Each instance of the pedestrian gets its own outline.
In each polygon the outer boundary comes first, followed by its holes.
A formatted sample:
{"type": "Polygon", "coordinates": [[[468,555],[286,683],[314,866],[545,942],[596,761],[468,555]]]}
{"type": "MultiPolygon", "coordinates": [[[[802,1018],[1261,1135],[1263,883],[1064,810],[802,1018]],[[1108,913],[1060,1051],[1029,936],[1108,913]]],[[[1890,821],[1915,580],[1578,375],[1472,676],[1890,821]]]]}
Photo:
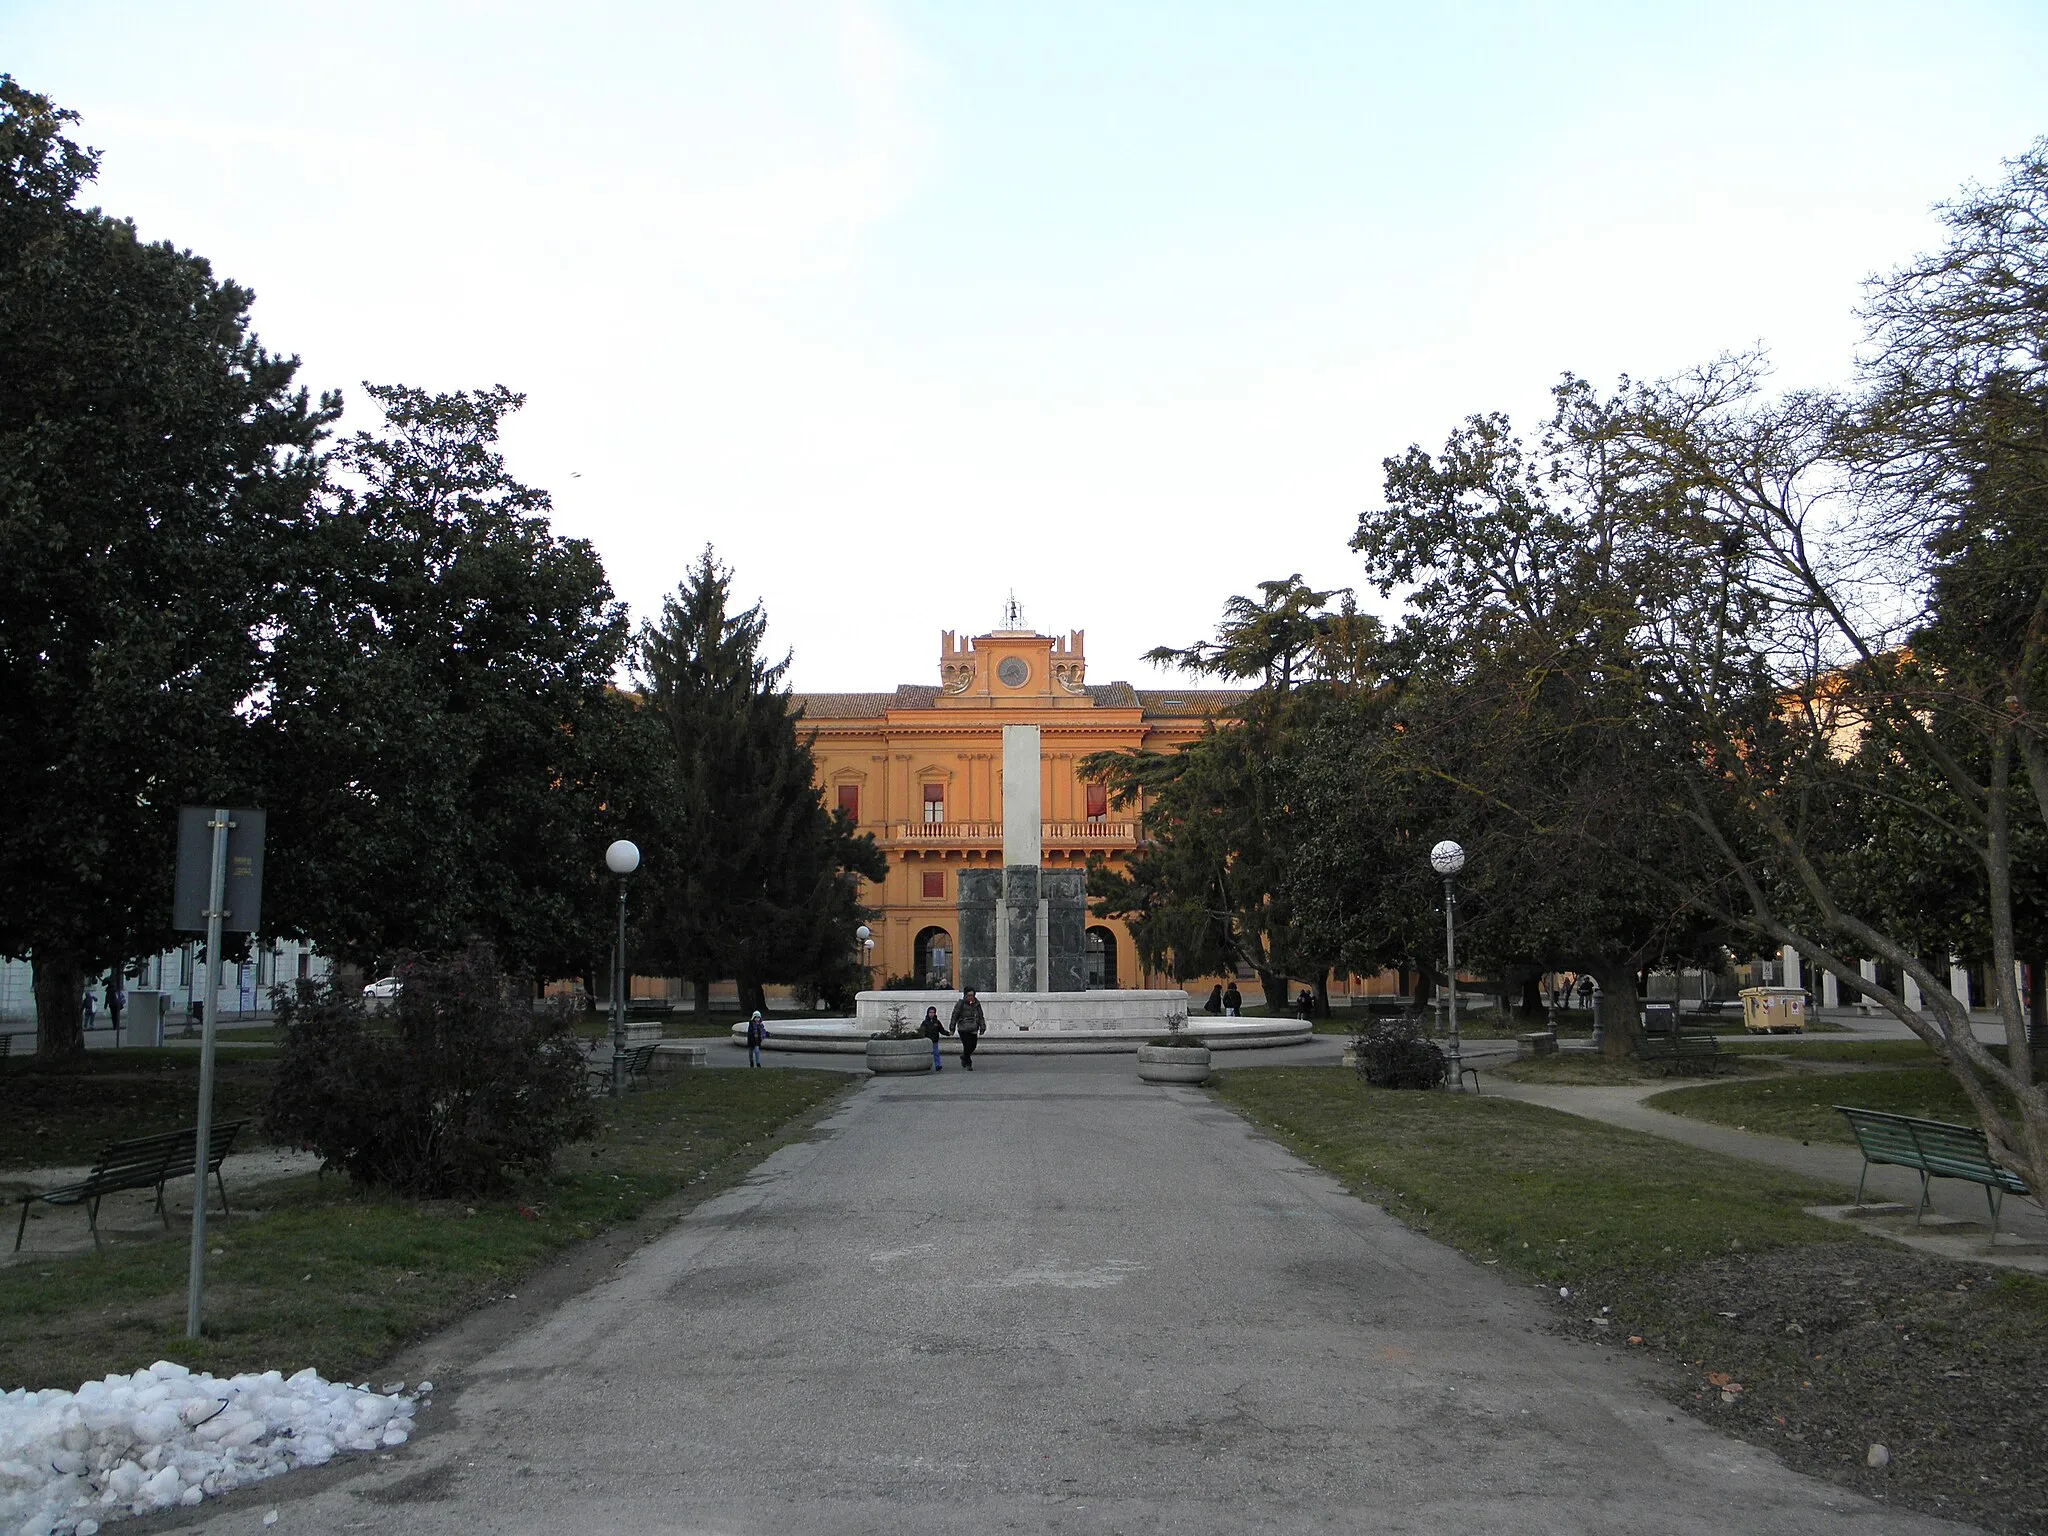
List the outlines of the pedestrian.
{"type": "Polygon", "coordinates": [[[746,1038],[749,1050],[750,1066],[758,1068],[762,1065],[761,1055],[762,1043],[765,1039],[766,1031],[763,1015],[759,1010],[754,1010],[751,1015],[747,1025],[746,1038]]]}
{"type": "Polygon", "coordinates": [[[1223,1014],[1228,1017],[1238,1017],[1242,1003],[1242,995],[1234,979],[1229,982],[1222,995],[1223,1014]]]}
{"type": "Polygon", "coordinates": [[[1204,1013],[1211,1015],[1221,1015],[1223,1011],[1223,988],[1220,983],[1213,986],[1208,999],[1204,1005],[1204,1013]]]}
{"type": "Polygon", "coordinates": [[[89,986],[83,993],[81,1007],[84,1030],[90,1031],[96,1026],[97,999],[89,986]]]}
{"type": "Polygon", "coordinates": [[[127,1003],[127,996],[123,985],[117,977],[110,985],[108,991],[108,1004],[110,1016],[110,1023],[118,1042],[122,1015],[127,1003]]]}
{"type": "Polygon", "coordinates": [[[1594,978],[1590,974],[1581,977],[1578,984],[1578,993],[1581,1000],[1582,1007],[1588,1010],[1592,1010],[1596,986],[1594,978]]]}
{"type": "Polygon", "coordinates": [[[928,1006],[918,1029],[931,1043],[934,1072],[943,1071],[940,1049],[940,1040],[948,1031],[940,1019],[935,1006],[928,1006]]]}
{"type": "Polygon", "coordinates": [[[986,1027],[983,1009],[974,989],[964,989],[961,999],[955,1004],[951,1014],[951,1028],[958,1034],[961,1044],[962,1064],[968,1070],[973,1070],[973,1055],[980,1035],[986,1027]]]}
{"type": "Polygon", "coordinates": [[[1297,999],[1296,1010],[1302,1020],[1312,1024],[1314,1016],[1314,994],[1308,989],[1304,988],[1297,999]]]}

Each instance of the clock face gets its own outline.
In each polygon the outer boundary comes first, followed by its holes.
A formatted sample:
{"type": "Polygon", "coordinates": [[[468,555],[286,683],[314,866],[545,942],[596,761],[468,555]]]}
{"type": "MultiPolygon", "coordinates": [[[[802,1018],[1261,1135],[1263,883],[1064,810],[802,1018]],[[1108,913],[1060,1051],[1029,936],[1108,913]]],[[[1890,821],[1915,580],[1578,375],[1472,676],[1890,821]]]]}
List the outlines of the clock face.
{"type": "Polygon", "coordinates": [[[1004,659],[997,668],[997,678],[1006,685],[1013,688],[1020,687],[1028,680],[1030,673],[1029,665],[1020,658],[1013,656],[1004,659]]]}

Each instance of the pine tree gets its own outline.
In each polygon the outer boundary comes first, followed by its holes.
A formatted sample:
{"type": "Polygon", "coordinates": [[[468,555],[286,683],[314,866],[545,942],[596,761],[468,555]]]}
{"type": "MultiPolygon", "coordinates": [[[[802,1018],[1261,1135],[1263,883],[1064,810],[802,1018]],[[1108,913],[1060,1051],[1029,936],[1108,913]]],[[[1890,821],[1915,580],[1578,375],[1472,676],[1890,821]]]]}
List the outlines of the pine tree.
{"type": "Polygon", "coordinates": [[[784,682],[790,658],[770,663],[761,653],[767,626],[762,606],[731,612],[731,575],[708,547],[638,641],[637,673],[647,711],[664,730],[668,751],[645,791],[649,846],[636,904],[640,934],[634,953],[695,982],[701,1017],[712,979],[735,978],[744,1010],[762,1007],[765,983],[790,982],[842,1002],[854,983],[853,930],[861,918],[854,875],[880,880],[887,870],[881,851],[840,812],[827,810],[814,781],[814,760],[784,682]]]}

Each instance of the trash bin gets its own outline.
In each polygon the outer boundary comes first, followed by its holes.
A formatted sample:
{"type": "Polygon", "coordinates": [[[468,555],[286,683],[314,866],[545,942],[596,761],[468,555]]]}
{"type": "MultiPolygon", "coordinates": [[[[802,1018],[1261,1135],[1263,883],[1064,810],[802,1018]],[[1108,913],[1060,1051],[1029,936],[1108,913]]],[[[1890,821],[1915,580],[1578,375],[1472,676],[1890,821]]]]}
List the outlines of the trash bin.
{"type": "Polygon", "coordinates": [[[1806,995],[1802,990],[1791,988],[1759,987],[1741,990],[1740,996],[1743,1006],[1745,1030],[1749,1032],[1804,1032],[1806,995]]]}

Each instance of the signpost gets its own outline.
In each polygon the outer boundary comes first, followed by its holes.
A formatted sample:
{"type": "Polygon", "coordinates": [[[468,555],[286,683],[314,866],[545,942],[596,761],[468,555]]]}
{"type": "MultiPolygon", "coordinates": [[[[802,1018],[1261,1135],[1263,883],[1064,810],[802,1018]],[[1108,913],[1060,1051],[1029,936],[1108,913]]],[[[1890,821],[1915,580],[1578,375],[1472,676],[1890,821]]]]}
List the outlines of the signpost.
{"type": "Polygon", "coordinates": [[[186,1337],[200,1338],[204,1269],[208,1159],[210,1155],[213,1086],[222,943],[225,933],[252,934],[259,924],[265,815],[261,809],[181,807],[175,879],[173,925],[180,932],[205,934],[204,994],[186,1337]]]}

